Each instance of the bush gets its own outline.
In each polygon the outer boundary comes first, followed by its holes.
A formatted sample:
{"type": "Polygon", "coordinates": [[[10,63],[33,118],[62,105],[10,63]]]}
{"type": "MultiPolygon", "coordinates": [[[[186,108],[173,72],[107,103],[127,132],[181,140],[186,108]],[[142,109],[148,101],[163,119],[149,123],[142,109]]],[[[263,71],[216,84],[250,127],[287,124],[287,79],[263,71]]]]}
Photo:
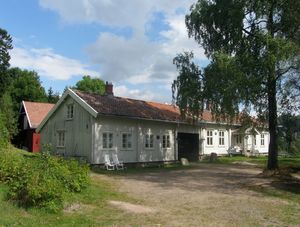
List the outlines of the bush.
{"type": "Polygon", "coordinates": [[[0,149],[2,148],[6,148],[8,144],[9,138],[9,133],[7,128],[6,127],[4,117],[2,113],[0,111],[0,149]]]}
{"type": "Polygon", "coordinates": [[[45,208],[48,210],[56,212],[62,209],[65,197],[70,193],[79,192],[87,186],[89,182],[89,170],[87,165],[82,165],[74,160],[66,160],[60,157],[52,156],[46,153],[28,156],[6,151],[0,153],[0,180],[8,184],[9,186],[8,198],[15,201],[20,205],[26,207],[36,207],[45,208]]]}

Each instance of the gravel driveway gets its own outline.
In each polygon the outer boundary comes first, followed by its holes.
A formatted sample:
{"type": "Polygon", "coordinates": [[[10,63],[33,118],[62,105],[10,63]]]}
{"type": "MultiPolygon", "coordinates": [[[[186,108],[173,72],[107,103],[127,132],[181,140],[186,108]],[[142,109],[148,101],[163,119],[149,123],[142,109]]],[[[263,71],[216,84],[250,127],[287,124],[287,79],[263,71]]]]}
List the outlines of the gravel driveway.
{"type": "Polygon", "coordinates": [[[145,172],[133,174],[129,173],[122,176],[113,176],[119,187],[120,191],[127,193],[130,197],[135,199],[141,205],[155,211],[143,214],[139,213],[136,217],[140,220],[139,223],[149,223],[154,226],[256,226],[300,226],[300,205],[289,201],[273,197],[267,196],[248,189],[255,186],[260,187],[267,187],[272,183],[270,179],[262,178],[257,175],[262,171],[252,166],[234,165],[199,164],[196,168],[179,170],[145,172]]]}

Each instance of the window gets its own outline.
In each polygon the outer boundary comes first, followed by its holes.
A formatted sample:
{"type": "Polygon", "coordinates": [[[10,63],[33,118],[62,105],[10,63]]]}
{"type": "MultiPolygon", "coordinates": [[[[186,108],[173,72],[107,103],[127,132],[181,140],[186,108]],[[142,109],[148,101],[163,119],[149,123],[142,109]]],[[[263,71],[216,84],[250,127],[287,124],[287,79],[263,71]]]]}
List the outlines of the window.
{"type": "Polygon", "coordinates": [[[154,138],[153,134],[146,134],[145,137],[145,148],[153,148],[154,146],[154,138]]]}
{"type": "Polygon", "coordinates": [[[256,135],[253,136],[254,144],[256,147],[256,135]]]}
{"type": "Polygon", "coordinates": [[[73,104],[69,104],[68,106],[67,104],[67,119],[73,119],[74,113],[74,105],[73,104]]]}
{"type": "Polygon", "coordinates": [[[102,136],[102,147],[105,148],[113,148],[113,133],[103,133],[102,136]]]}
{"type": "Polygon", "coordinates": [[[265,144],[265,139],[264,134],[261,134],[261,146],[264,146],[265,144]]]}
{"type": "Polygon", "coordinates": [[[132,135],[129,133],[123,133],[122,136],[122,148],[129,149],[133,148],[132,147],[132,135]]]}
{"type": "Polygon", "coordinates": [[[208,130],[207,133],[207,145],[213,145],[213,131],[212,130],[208,130]]]}
{"type": "Polygon", "coordinates": [[[237,135],[235,136],[236,140],[236,144],[241,144],[242,142],[242,136],[241,135],[237,135]]]}
{"type": "Polygon", "coordinates": [[[64,147],[65,145],[65,132],[63,131],[58,131],[57,134],[58,135],[57,142],[57,146],[60,147],[64,147]]]}
{"type": "Polygon", "coordinates": [[[163,145],[162,143],[163,148],[170,148],[171,147],[170,144],[170,135],[163,135],[163,145]]]}
{"type": "Polygon", "coordinates": [[[224,145],[224,131],[219,131],[219,145],[224,145]]]}

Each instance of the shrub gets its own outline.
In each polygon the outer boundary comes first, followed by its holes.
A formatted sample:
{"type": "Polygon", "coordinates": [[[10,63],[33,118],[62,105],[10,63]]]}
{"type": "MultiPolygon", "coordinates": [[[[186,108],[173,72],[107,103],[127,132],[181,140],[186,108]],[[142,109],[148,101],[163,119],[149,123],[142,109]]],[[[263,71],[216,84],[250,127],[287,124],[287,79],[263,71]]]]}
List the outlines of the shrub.
{"type": "Polygon", "coordinates": [[[0,180],[7,183],[9,186],[8,198],[15,201],[20,205],[26,207],[39,207],[56,212],[62,209],[65,197],[70,193],[79,192],[87,186],[89,182],[89,170],[87,165],[80,164],[74,160],[66,160],[60,157],[52,156],[46,153],[43,153],[32,156],[16,154],[9,152],[2,152],[0,159],[0,180]]]}
{"type": "Polygon", "coordinates": [[[4,122],[5,122],[3,114],[0,111],[0,149],[2,148],[6,148],[8,144],[9,137],[9,133],[4,122]]]}

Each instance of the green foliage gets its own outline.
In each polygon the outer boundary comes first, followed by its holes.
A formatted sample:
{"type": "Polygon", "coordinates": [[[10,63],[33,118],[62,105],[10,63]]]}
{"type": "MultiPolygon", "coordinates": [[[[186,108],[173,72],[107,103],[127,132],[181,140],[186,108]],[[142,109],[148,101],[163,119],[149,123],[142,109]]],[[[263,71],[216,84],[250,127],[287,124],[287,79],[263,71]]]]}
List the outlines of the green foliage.
{"type": "Polygon", "coordinates": [[[13,49],[12,48],[12,39],[10,35],[8,34],[6,30],[0,28],[0,72],[5,71],[9,66],[9,61],[10,59],[9,50],[13,49]]]}
{"type": "Polygon", "coordinates": [[[300,146],[298,147],[297,148],[297,143],[299,139],[296,135],[297,132],[300,132],[300,116],[296,116],[292,114],[288,113],[284,113],[286,114],[282,114],[279,118],[279,122],[280,126],[279,133],[280,138],[279,139],[280,143],[279,143],[281,150],[282,150],[290,154],[293,154],[300,153],[300,146]]]}
{"type": "Polygon", "coordinates": [[[19,111],[20,103],[24,100],[28,101],[45,102],[47,101],[47,96],[45,91],[41,84],[40,78],[39,77],[37,73],[33,71],[24,70],[17,68],[12,68],[8,70],[13,74],[14,74],[14,79],[9,89],[9,92],[13,101],[15,111],[19,111]]]}
{"type": "Polygon", "coordinates": [[[43,153],[35,155],[23,155],[18,152],[6,151],[2,151],[0,157],[0,181],[7,183],[9,187],[8,198],[16,202],[20,205],[26,207],[38,207],[55,212],[60,211],[63,207],[66,196],[71,193],[82,191],[89,183],[89,170],[87,166],[79,164],[76,160],[66,160],[60,157],[52,156],[46,153],[43,153]]]}
{"type": "Polygon", "coordinates": [[[6,127],[6,123],[5,118],[1,112],[0,110],[0,151],[3,148],[7,147],[9,139],[9,133],[6,127]]]}
{"type": "Polygon", "coordinates": [[[5,91],[10,80],[9,79],[9,75],[6,74],[7,70],[10,65],[9,64],[10,57],[9,52],[13,47],[12,46],[12,39],[10,35],[8,34],[6,30],[0,28],[0,98],[5,91]]]}
{"type": "Polygon", "coordinates": [[[17,129],[17,115],[13,108],[13,102],[9,94],[7,92],[5,93],[4,93],[0,99],[0,113],[2,113],[3,121],[6,128],[8,132],[9,138],[8,136],[9,140],[13,139],[11,138],[16,135],[18,130],[17,129]]]}
{"type": "Polygon", "coordinates": [[[192,62],[193,57],[193,53],[189,53],[185,52],[186,53],[180,54],[174,58],[173,62],[176,66],[179,72],[180,76],[172,83],[173,100],[176,100],[176,104],[178,105],[181,112],[184,116],[189,112],[193,112],[195,116],[198,116],[200,106],[203,101],[203,96],[201,80],[201,72],[198,66],[192,62]]]}
{"type": "Polygon", "coordinates": [[[98,94],[103,94],[105,90],[105,85],[104,81],[98,78],[91,78],[88,74],[87,76],[83,76],[82,80],[81,80],[77,82],[75,87],[74,88],[82,91],[87,92],[98,94]]]}
{"type": "Polygon", "coordinates": [[[60,97],[59,98],[59,94],[57,91],[55,94],[53,90],[51,86],[48,90],[47,97],[47,102],[50,103],[54,103],[54,104],[58,102],[56,101],[58,101],[60,97]]]}

